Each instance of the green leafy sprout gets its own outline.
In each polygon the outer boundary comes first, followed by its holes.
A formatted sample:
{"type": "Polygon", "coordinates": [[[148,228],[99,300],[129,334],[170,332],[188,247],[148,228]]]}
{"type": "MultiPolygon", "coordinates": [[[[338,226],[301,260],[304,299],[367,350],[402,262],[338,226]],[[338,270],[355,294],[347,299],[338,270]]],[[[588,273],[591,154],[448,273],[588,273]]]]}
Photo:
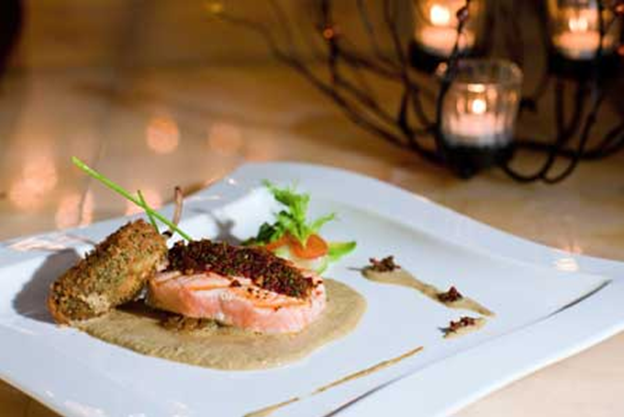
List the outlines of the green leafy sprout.
{"type": "Polygon", "coordinates": [[[154,227],[158,230],[156,223],[157,220],[168,226],[172,230],[176,232],[183,238],[189,242],[193,239],[172,222],[149,206],[140,191],[136,197],[130,192],[114,182],[102,174],[93,169],[77,157],[73,156],[72,159],[73,164],[93,178],[97,180],[110,189],[116,192],[143,209],[154,227]]]}
{"type": "MultiPolygon", "coordinates": [[[[275,214],[275,223],[266,222],[262,224],[256,237],[246,240],[245,245],[265,245],[279,240],[287,233],[296,239],[304,248],[308,239],[312,234],[317,234],[324,225],[336,218],[335,212],[320,217],[310,222],[306,218],[311,195],[304,193],[297,193],[294,187],[279,188],[266,179],[263,184],[271,193],[276,200],[285,207],[275,214]]],[[[328,258],[333,262],[354,250],[357,242],[334,242],[329,244],[328,258]]]]}

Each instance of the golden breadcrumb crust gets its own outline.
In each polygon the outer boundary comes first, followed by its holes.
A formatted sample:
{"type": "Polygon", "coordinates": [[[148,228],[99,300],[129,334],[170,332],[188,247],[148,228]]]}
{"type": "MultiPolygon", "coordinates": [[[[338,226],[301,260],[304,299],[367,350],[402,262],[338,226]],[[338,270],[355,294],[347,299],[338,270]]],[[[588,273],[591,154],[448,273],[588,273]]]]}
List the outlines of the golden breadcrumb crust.
{"type": "Polygon", "coordinates": [[[143,287],[146,281],[166,259],[167,251],[166,240],[152,226],[141,219],[127,224],[109,236],[84,258],[66,272],[51,285],[48,301],[48,308],[57,323],[68,324],[72,321],[88,319],[105,313],[119,305],[134,299],[143,287]]]}

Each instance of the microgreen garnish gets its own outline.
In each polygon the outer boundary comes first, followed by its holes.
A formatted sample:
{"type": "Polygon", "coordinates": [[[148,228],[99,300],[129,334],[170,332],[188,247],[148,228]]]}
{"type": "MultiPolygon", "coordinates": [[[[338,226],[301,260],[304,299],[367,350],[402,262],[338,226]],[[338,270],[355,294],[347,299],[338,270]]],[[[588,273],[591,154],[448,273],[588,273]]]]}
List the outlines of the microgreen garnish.
{"type": "Polygon", "coordinates": [[[188,241],[193,240],[190,236],[177,227],[175,224],[159,213],[148,206],[140,196],[136,197],[131,193],[122,187],[90,167],[78,158],[73,155],[72,161],[75,165],[90,176],[99,181],[107,187],[121,195],[144,210],[148,216],[150,216],[168,226],[182,237],[188,241]]]}
{"type": "MultiPolygon", "coordinates": [[[[297,193],[293,187],[285,188],[279,188],[265,179],[263,183],[278,202],[285,207],[274,215],[276,220],[272,223],[266,222],[262,224],[256,236],[244,242],[250,245],[266,245],[277,241],[288,235],[296,240],[305,247],[310,236],[317,234],[326,223],[335,219],[335,214],[331,213],[320,217],[310,222],[306,218],[311,195],[304,193],[297,193]]],[[[356,242],[329,242],[327,255],[330,262],[334,262],[354,250],[356,246],[356,242]]]]}
{"type": "Polygon", "coordinates": [[[356,248],[356,244],[355,240],[350,242],[330,242],[329,247],[328,254],[330,262],[335,262],[352,251],[356,248]]]}
{"type": "Polygon", "coordinates": [[[264,223],[260,228],[257,236],[247,243],[259,245],[270,243],[276,241],[281,238],[287,233],[296,239],[304,246],[311,235],[317,233],[323,225],[335,218],[335,214],[332,213],[321,217],[309,223],[307,221],[307,214],[310,198],[309,194],[301,193],[296,193],[295,188],[279,188],[267,180],[262,182],[273,195],[275,199],[285,207],[284,209],[275,214],[276,221],[272,224],[268,223],[264,223]]]}

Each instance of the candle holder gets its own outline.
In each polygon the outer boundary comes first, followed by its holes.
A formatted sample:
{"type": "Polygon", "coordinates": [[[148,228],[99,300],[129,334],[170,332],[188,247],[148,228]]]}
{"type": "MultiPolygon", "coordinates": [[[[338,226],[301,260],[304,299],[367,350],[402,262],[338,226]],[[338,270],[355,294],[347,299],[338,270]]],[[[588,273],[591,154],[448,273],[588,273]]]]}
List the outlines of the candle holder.
{"type": "Polygon", "coordinates": [[[317,0],[317,15],[311,19],[323,48],[308,44],[323,66],[300,54],[294,39],[300,23],[290,21],[286,12],[277,2],[269,2],[275,10],[275,21],[266,23],[224,12],[222,7],[210,7],[211,12],[228,22],[244,27],[264,39],[275,57],[307,80],[338,107],[354,123],[396,146],[416,154],[431,163],[451,168],[462,177],[469,177],[483,168],[496,165],[513,180],[525,183],[539,181],[549,185],[565,180],[581,163],[608,157],[624,150],[624,118],[610,123],[601,111],[613,96],[614,89],[624,78],[623,71],[604,71],[608,60],[615,59],[614,48],[624,58],[624,38],[616,39],[624,20],[624,0],[570,0],[502,1],[462,0],[463,5],[451,0],[412,0],[415,18],[413,35],[403,36],[404,0],[353,1],[369,50],[364,49],[351,39],[334,14],[334,0],[317,0]],[[552,66],[538,74],[537,83],[526,97],[519,98],[521,72],[508,62],[468,61],[465,55],[480,55],[482,46],[497,38],[497,50],[524,68],[535,70],[535,54],[544,51],[552,66]],[[554,116],[552,129],[541,129],[530,137],[512,137],[518,104],[522,113],[545,112],[554,116]],[[541,20],[531,36],[537,31],[544,48],[526,48],[520,17],[528,9],[541,20]],[[381,100],[369,83],[370,76],[396,86],[394,100],[381,100]],[[598,40],[566,42],[566,33],[581,33],[595,30],[590,10],[597,10],[598,40]],[[515,155],[521,152],[544,156],[536,167],[515,166],[515,155]],[[456,31],[448,36],[453,43],[449,57],[445,54],[449,49],[444,36],[430,34],[450,28],[456,31]],[[423,67],[429,71],[436,69],[442,79],[416,75],[423,67]],[[543,99],[551,89],[553,93],[552,110],[542,108],[551,102],[543,99]],[[574,89],[573,106],[567,105],[570,89],[574,89]],[[475,40],[461,38],[469,29],[475,40]],[[494,18],[503,19],[501,24],[492,25],[494,18]],[[555,131],[553,135],[544,136],[544,130],[555,131]],[[570,20],[569,7],[575,10],[570,20]],[[437,95],[430,90],[437,85],[437,95]],[[613,41],[604,39],[614,35],[613,41]]]}
{"type": "Polygon", "coordinates": [[[620,59],[615,52],[620,42],[621,23],[610,8],[605,8],[599,0],[548,0],[547,9],[547,16],[550,41],[549,67],[553,73],[568,77],[588,77],[595,66],[597,60],[603,75],[616,71],[620,59]]]}
{"type": "Polygon", "coordinates": [[[451,168],[464,178],[468,178],[483,169],[506,162],[512,155],[512,139],[520,101],[523,75],[519,67],[508,60],[484,59],[466,59],[458,62],[454,70],[453,77],[442,99],[439,127],[440,141],[444,157],[451,168]]]}
{"type": "Polygon", "coordinates": [[[414,28],[414,38],[409,47],[410,59],[414,66],[428,72],[434,72],[439,64],[448,60],[451,55],[456,44],[458,48],[458,54],[465,57],[477,57],[485,54],[489,45],[488,38],[484,36],[489,14],[486,0],[471,0],[467,9],[471,19],[458,31],[459,20],[458,14],[466,5],[466,0],[413,0],[414,28]]]}

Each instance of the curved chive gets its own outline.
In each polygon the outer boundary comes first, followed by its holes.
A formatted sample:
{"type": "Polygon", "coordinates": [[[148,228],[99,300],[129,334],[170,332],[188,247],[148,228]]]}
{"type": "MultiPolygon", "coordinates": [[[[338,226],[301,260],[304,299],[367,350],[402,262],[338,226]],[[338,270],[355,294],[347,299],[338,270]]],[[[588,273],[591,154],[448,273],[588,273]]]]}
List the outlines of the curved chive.
{"type": "MultiPolygon", "coordinates": [[[[147,211],[146,211],[146,213],[151,224],[155,229],[158,233],[159,231],[155,218],[151,215],[151,213],[147,211]]],[[[137,190],[137,192],[140,202],[146,207],[152,209],[149,206],[142,193],[141,190],[137,190]]]]}
{"type": "Polygon", "coordinates": [[[95,179],[99,181],[110,189],[116,192],[135,204],[144,209],[147,214],[152,216],[168,226],[182,237],[188,241],[192,241],[191,237],[180,229],[169,220],[143,203],[129,192],[122,187],[90,167],[78,158],[73,155],[72,160],[73,164],[95,179]]]}

